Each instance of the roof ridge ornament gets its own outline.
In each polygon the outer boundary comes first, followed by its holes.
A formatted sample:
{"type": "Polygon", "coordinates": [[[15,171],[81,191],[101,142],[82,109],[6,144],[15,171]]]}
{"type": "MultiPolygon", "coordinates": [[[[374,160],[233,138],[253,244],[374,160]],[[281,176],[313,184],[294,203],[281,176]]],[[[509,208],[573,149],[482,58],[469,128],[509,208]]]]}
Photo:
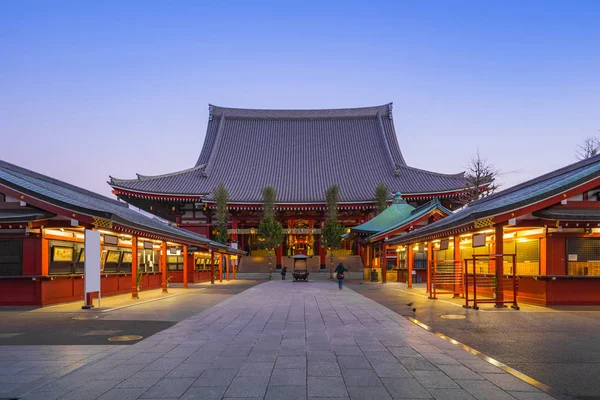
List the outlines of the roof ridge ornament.
{"type": "Polygon", "coordinates": [[[395,193],[395,195],[393,203],[396,204],[402,204],[407,202],[403,199],[403,198],[400,191],[399,193],[399,191],[395,193]]]}
{"type": "Polygon", "coordinates": [[[393,118],[392,118],[393,116],[393,111],[392,113],[393,107],[393,102],[388,104],[388,117],[391,121],[393,118]]]}
{"type": "Polygon", "coordinates": [[[212,121],[213,117],[213,105],[209,104],[209,121],[212,121]]]}
{"type": "Polygon", "coordinates": [[[395,169],[394,175],[397,177],[399,177],[401,174],[401,166],[397,165],[396,164],[395,169]]]}

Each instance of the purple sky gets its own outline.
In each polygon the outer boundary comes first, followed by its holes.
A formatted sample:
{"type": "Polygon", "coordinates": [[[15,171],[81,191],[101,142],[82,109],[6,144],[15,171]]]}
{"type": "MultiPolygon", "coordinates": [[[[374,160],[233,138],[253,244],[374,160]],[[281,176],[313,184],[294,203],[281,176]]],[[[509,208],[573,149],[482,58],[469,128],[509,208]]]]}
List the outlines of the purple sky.
{"type": "Polygon", "coordinates": [[[583,139],[600,132],[600,1],[511,1],[430,1],[378,2],[376,7],[366,2],[304,2],[283,7],[277,2],[248,6],[243,2],[42,2],[4,2],[0,7],[0,158],[104,194],[110,194],[107,177],[134,178],[136,172],[147,174],[167,173],[193,166],[202,147],[208,115],[208,103],[231,107],[258,108],[339,108],[378,105],[393,101],[396,131],[405,159],[412,166],[447,173],[461,172],[477,150],[505,173],[499,178],[505,187],[575,161],[574,152],[583,139]]]}

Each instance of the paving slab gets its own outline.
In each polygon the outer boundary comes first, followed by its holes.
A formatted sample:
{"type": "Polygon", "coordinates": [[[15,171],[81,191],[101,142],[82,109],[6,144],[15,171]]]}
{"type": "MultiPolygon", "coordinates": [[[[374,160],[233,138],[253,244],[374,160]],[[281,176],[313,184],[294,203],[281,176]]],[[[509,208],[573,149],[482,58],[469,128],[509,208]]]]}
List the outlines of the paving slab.
{"type": "MultiPolygon", "coordinates": [[[[118,349],[30,393],[31,399],[73,398],[92,399],[191,399],[195,398],[296,399],[456,399],[549,398],[547,394],[471,354],[452,345],[379,304],[347,288],[340,291],[335,282],[322,281],[297,284],[287,281],[271,281],[251,288],[173,326],[133,345],[118,349]],[[94,378],[90,390],[76,384],[76,379],[94,378]]],[[[14,364],[4,363],[1,372],[14,364]]],[[[16,361],[28,361],[23,357],[16,361]]]]}

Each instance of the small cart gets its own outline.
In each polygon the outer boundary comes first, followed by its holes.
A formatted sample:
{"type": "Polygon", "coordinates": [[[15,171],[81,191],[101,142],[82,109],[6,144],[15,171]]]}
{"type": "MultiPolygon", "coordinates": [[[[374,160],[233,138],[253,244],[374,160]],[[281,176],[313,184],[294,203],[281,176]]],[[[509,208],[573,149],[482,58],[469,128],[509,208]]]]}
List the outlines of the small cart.
{"type": "Polygon", "coordinates": [[[292,274],[294,282],[298,281],[302,281],[307,282],[309,274],[307,264],[307,259],[311,257],[306,255],[299,254],[289,257],[294,260],[293,272],[292,274]],[[298,267],[296,265],[297,261],[304,261],[304,268],[298,267]]]}

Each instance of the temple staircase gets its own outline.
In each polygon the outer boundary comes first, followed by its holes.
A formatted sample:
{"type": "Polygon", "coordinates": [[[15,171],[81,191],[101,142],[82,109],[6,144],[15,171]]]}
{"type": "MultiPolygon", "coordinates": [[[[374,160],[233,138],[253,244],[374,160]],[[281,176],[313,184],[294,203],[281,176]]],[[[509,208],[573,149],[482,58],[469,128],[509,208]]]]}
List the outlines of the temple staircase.
{"type": "MultiPolygon", "coordinates": [[[[267,273],[269,270],[268,261],[268,257],[260,256],[245,256],[241,258],[240,265],[238,269],[239,273],[267,273]]],[[[360,256],[350,255],[352,256],[340,256],[334,257],[334,269],[341,261],[349,271],[349,277],[354,279],[355,275],[362,277],[364,267],[360,256]]],[[[316,277],[322,275],[329,275],[320,271],[320,258],[316,256],[307,260],[308,271],[316,277]]],[[[292,272],[294,263],[293,260],[284,256],[282,261],[288,268],[288,272],[292,272]]],[[[303,266],[304,262],[299,261],[295,264],[299,267],[303,266]]],[[[329,266],[330,258],[326,257],[327,267],[327,273],[329,266]]],[[[273,268],[275,267],[275,257],[272,258],[273,268]]]]}

